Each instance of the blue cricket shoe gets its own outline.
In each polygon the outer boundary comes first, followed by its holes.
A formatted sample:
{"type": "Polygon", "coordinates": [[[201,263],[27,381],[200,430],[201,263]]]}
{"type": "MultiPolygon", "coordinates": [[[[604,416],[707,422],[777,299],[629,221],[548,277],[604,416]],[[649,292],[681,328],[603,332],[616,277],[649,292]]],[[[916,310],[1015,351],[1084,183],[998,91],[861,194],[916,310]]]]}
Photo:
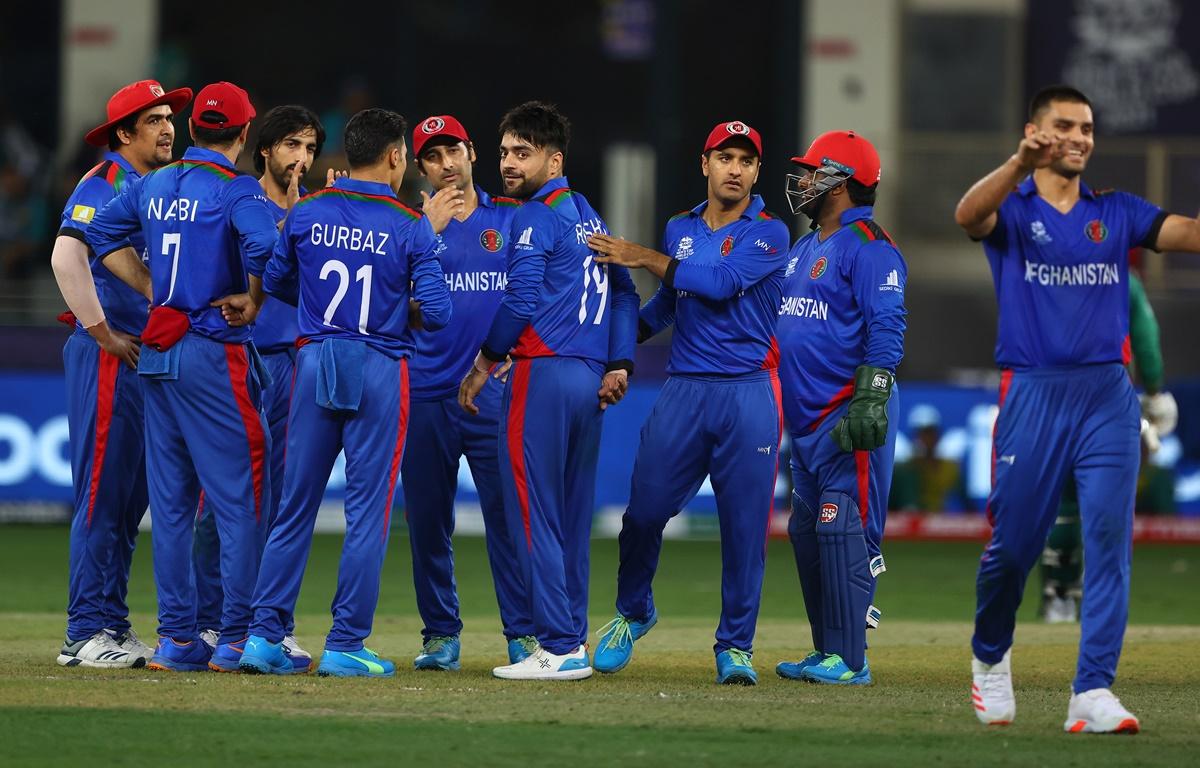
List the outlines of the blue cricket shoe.
{"type": "Polygon", "coordinates": [[[458,636],[432,636],[425,641],[421,653],[415,657],[413,665],[415,670],[454,671],[460,669],[460,641],[458,636]]]}
{"type": "Polygon", "coordinates": [[[187,641],[180,641],[167,637],[160,637],[151,661],[146,665],[147,669],[164,671],[191,672],[208,671],[212,650],[197,637],[187,641]]]}
{"type": "Polygon", "coordinates": [[[536,637],[531,635],[527,635],[509,640],[507,645],[509,664],[516,664],[526,659],[538,649],[540,645],[536,637]]]}
{"type": "Polygon", "coordinates": [[[366,647],[355,651],[335,651],[327,649],[323,652],[317,674],[323,677],[392,677],[395,672],[394,662],[382,658],[366,647]]]}
{"type": "Polygon", "coordinates": [[[594,669],[603,673],[616,673],[625,667],[631,660],[634,642],[644,636],[657,622],[657,612],[653,608],[649,616],[641,620],[631,620],[619,614],[611,621],[599,629],[597,647],[593,655],[592,665],[594,669]]]}
{"type": "Polygon", "coordinates": [[[865,659],[863,668],[857,672],[849,668],[840,655],[831,654],[818,664],[810,666],[802,672],[802,679],[809,682],[836,685],[868,685],[872,683],[872,677],[865,659]]]}
{"type": "Polygon", "coordinates": [[[716,682],[720,684],[755,686],[758,679],[757,674],[752,666],[751,659],[752,654],[738,649],[727,649],[716,656],[717,675],[716,682]]]}
{"type": "Polygon", "coordinates": [[[806,655],[802,660],[795,662],[779,662],[776,667],[776,672],[778,676],[785,679],[798,680],[804,680],[803,673],[806,668],[820,664],[826,656],[822,653],[815,650],[806,655]]]}
{"type": "Polygon", "coordinates": [[[242,672],[252,674],[291,674],[298,671],[302,672],[307,671],[307,665],[301,670],[297,670],[289,656],[285,653],[282,643],[272,643],[261,636],[251,635],[245,643],[245,649],[241,657],[239,665],[242,672]]]}
{"type": "Polygon", "coordinates": [[[246,640],[227,643],[219,643],[212,652],[208,665],[209,669],[216,672],[235,673],[240,672],[240,663],[243,653],[246,640]]]}

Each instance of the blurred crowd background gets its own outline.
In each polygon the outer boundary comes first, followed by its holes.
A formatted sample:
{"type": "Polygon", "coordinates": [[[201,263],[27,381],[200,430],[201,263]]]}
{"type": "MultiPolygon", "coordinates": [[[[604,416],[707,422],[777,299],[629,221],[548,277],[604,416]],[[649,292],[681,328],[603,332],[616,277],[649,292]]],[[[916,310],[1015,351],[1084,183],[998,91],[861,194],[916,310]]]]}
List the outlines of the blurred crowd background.
{"type": "MultiPolygon", "coordinates": [[[[54,322],[63,307],[48,261],[64,199],[98,155],[81,141],[84,131],[103,121],[106,99],[124,83],[153,76],[168,89],[230,79],[248,90],[260,113],[285,102],[304,104],[321,114],[329,139],[308,186],[321,185],[325,167],[341,167],[341,131],[350,114],[370,105],[395,109],[414,123],[431,114],[454,113],[468,127],[478,151],[477,182],[497,190],[496,127],[504,110],[531,97],[556,102],[574,123],[566,173],[620,235],[655,246],[666,218],[704,198],[698,155],[705,135],[716,122],[740,119],[762,131],[765,164],[756,190],[799,236],[809,222],[789,216],[783,192],[789,158],[825,129],[855,128],[879,146],[884,163],[876,219],[895,236],[909,264],[907,357],[899,371],[903,420],[891,506],[912,511],[974,510],[986,499],[997,374],[992,363],[996,310],[986,259],[953,223],[952,208],[970,184],[1015,151],[1031,91],[1053,82],[1070,82],[1096,103],[1097,147],[1085,179],[1092,188],[1121,187],[1184,215],[1200,212],[1200,3],[1178,0],[769,0],[732,4],[707,0],[650,0],[362,2],[330,7],[280,2],[139,0],[5,4],[0,13],[0,350],[0,507],[69,499],[65,457],[60,348],[68,330],[54,322]]],[[[1168,387],[1180,401],[1181,427],[1144,466],[1137,504],[1145,512],[1200,512],[1200,360],[1192,334],[1200,319],[1200,258],[1182,254],[1141,253],[1134,256],[1162,328],[1168,387]]],[[[669,336],[639,350],[637,385],[655,390],[662,378],[669,336]]],[[[639,411],[624,406],[607,421],[606,442],[636,439],[639,411]]],[[[602,467],[600,505],[622,502],[624,457],[602,467]]],[[[412,165],[402,194],[415,203],[423,186],[412,165]]],[[[176,154],[186,148],[188,108],[176,121],[176,154]]],[[[656,287],[651,277],[638,284],[645,298],[656,287]]]]}

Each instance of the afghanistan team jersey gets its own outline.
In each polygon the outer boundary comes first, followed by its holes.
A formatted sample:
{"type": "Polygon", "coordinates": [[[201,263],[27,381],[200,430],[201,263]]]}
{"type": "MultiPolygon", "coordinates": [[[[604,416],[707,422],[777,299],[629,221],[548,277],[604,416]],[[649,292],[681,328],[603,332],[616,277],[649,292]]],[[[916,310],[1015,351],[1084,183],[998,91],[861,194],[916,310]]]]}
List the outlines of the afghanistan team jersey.
{"type": "Polygon", "coordinates": [[[777,368],[779,357],[775,329],[784,276],[784,260],[789,234],[785,223],[764,209],[762,198],[754,194],[740,218],[714,231],[702,219],[708,201],[669,219],[664,232],[663,251],[673,258],[659,290],[639,312],[639,342],[674,324],[676,328],[667,369],[670,374],[738,374],[777,368]]]}
{"type": "Polygon", "coordinates": [[[1124,362],[1122,351],[1129,327],[1128,251],[1137,245],[1154,249],[1166,212],[1142,199],[1124,192],[1093,192],[1081,183],[1079,201],[1064,215],[1039,196],[1032,175],[1007,196],[998,212],[996,226],[982,242],[990,265],[999,307],[999,326],[995,359],[1002,368],[1022,369],[1124,362]]]}
{"type": "Polygon", "coordinates": [[[445,248],[440,255],[440,261],[453,306],[452,320],[445,328],[436,332],[419,331],[415,334],[416,350],[410,363],[410,396],[413,401],[441,400],[455,395],[462,377],[471,365],[504,293],[506,282],[506,247],[509,243],[511,222],[520,202],[511,198],[489,195],[477,186],[478,206],[464,222],[453,218],[441,235],[445,248]]]}
{"type": "Polygon", "coordinates": [[[506,291],[481,351],[489,360],[502,360],[509,351],[517,358],[552,356],[574,357],[631,369],[636,339],[638,294],[626,267],[593,263],[596,254],[587,246],[587,239],[595,233],[608,233],[605,223],[582,195],[570,189],[564,177],[550,180],[516,212],[511,225],[506,291]]]}
{"type": "Polygon", "coordinates": [[[438,330],[450,320],[451,304],[438,256],[444,246],[424,215],[400,202],[390,187],[383,183],[341,178],[331,186],[300,199],[293,208],[262,277],[265,291],[286,296],[299,279],[298,314],[300,336],[305,339],[341,338],[361,341],[393,358],[411,357],[414,347],[413,333],[408,326],[409,296],[421,303],[425,327],[438,330]]]}
{"type": "MultiPolygon", "coordinates": [[[[69,198],[62,213],[58,235],[72,237],[87,244],[86,232],[96,214],[111,200],[140,176],[128,161],[118,153],[106,152],[102,162],[93,168],[82,178],[69,198]]],[[[147,319],[148,303],[145,297],[112,274],[102,263],[94,260],[91,265],[92,276],[100,303],[110,327],[135,336],[141,334],[147,319]]],[[[129,241],[145,262],[147,258],[144,238],[140,229],[130,234],[129,241]]],[[[83,327],[77,322],[77,331],[83,327]]]]}
{"type": "MultiPolygon", "coordinates": [[[[264,353],[280,352],[295,345],[299,334],[296,307],[274,296],[267,296],[254,322],[253,340],[257,349],[264,353]]],[[[277,225],[287,216],[288,211],[267,198],[267,204],[277,225]]],[[[307,193],[302,187],[300,191],[301,197],[307,193]]]]}
{"type": "Polygon", "coordinates": [[[853,207],[841,214],[840,228],[822,240],[819,229],[799,239],[787,255],[783,296],[779,309],[777,331],[781,357],[780,372],[785,416],[790,432],[803,436],[819,428],[831,412],[852,398],[855,369],[862,364],[894,372],[902,359],[906,314],[904,303],[907,265],[887,234],[872,219],[872,207],[853,207]]]}
{"type": "Polygon", "coordinates": [[[129,244],[127,239],[140,229],[145,236],[155,306],[167,306],[188,315],[191,332],[222,342],[239,343],[250,340],[252,330],[250,326],[232,327],[222,317],[221,310],[210,305],[215,299],[248,291],[247,271],[259,273],[275,242],[277,230],[259,182],[253,176],[237,171],[224,155],[208,149],[190,147],[181,159],[141,177],[97,214],[86,234],[98,260],[129,244]]]}

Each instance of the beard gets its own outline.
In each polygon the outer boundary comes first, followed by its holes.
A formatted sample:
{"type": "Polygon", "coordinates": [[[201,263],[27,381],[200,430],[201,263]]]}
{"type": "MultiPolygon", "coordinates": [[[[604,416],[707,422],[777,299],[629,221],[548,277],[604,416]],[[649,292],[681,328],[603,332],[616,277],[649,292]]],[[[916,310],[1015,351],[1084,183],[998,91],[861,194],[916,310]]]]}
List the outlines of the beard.
{"type": "Polygon", "coordinates": [[[290,183],[290,179],[292,168],[296,165],[295,163],[286,166],[277,162],[272,158],[267,158],[267,169],[274,181],[281,189],[286,190],[290,183]]]}

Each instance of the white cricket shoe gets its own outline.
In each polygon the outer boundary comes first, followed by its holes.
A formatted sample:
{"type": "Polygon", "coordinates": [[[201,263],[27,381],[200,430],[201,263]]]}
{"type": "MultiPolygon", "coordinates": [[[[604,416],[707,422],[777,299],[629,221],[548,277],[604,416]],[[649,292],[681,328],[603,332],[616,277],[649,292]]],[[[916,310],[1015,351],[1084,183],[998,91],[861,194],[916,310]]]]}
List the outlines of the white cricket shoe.
{"type": "Polygon", "coordinates": [[[281,643],[284,654],[292,661],[293,667],[293,671],[298,673],[308,671],[312,665],[312,659],[311,654],[300,646],[295,636],[289,634],[284,637],[281,643]]]}
{"type": "Polygon", "coordinates": [[[143,642],[140,639],[132,628],[121,634],[110,634],[113,638],[115,643],[124,650],[143,659],[147,664],[154,655],[154,649],[143,642]]]}
{"type": "Polygon", "coordinates": [[[62,666],[71,667],[79,666],[97,668],[133,668],[145,666],[146,660],[142,656],[136,655],[124,649],[106,632],[101,630],[89,638],[75,642],[65,641],[57,658],[57,663],[62,666]]]}
{"type": "Polygon", "coordinates": [[[575,651],[564,655],[553,654],[540,646],[525,659],[514,664],[493,668],[493,675],[498,678],[516,680],[578,680],[590,677],[594,673],[590,663],[586,646],[580,645],[575,651]]]}
{"type": "Polygon", "coordinates": [[[1045,623],[1050,624],[1074,623],[1078,622],[1076,600],[1072,597],[1060,597],[1056,596],[1048,600],[1045,612],[1045,623]]]}
{"type": "Polygon", "coordinates": [[[1071,733],[1118,733],[1137,734],[1141,728],[1137,718],[1125,708],[1108,688],[1098,688],[1072,695],[1069,703],[1068,717],[1064,724],[1064,731],[1071,733]]]}
{"type": "Polygon", "coordinates": [[[215,650],[219,639],[219,631],[215,629],[204,629],[199,632],[199,636],[202,642],[208,646],[210,650],[215,650]]]}
{"type": "Polygon", "coordinates": [[[972,700],[977,718],[985,725],[1007,725],[1012,723],[1015,717],[1016,702],[1013,691],[1010,660],[1011,648],[998,663],[989,665],[976,658],[972,661],[973,680],[972,691],[972,700]]]}

